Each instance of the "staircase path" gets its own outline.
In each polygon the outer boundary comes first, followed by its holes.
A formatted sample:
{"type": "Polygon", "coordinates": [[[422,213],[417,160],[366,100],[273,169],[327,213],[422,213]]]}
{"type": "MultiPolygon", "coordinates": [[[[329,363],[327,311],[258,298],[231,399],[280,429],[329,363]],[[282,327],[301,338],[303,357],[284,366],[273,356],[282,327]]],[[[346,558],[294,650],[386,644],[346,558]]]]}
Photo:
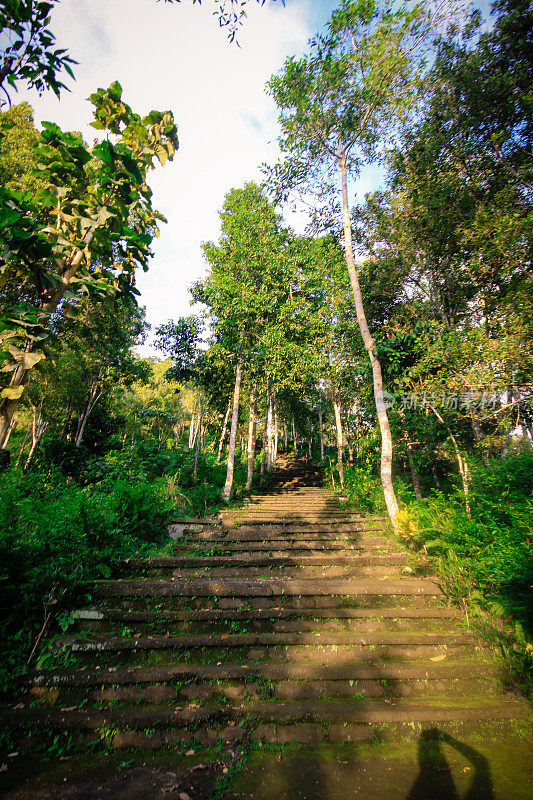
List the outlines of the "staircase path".
{"type": "Polygon", "coordinates": [[[274,743],[337,744],[398,737],[417,727],[476,726],[482,721],[523,720],[528,714],[522,701],[501,691],[492,655],[466,627],[462,614],[447,605],[435,577],[385,533],[385,519],[354,514],[319,484],[318,472],[303,462],[286,457],[266,494],[253,496],[242,508],[222,511],[220,524],[193,525],[176,541],[172,555],[128,561],[122,578],[94,582],[91,607],[77,610],[75,626],[54,641],[46,668],[28,674],[23,696],[2,714],[2,721],[16,727],[39,726],[72,732],[82,742],[104,734],[114,748],[190,747],[248,740],[274,743]]]}

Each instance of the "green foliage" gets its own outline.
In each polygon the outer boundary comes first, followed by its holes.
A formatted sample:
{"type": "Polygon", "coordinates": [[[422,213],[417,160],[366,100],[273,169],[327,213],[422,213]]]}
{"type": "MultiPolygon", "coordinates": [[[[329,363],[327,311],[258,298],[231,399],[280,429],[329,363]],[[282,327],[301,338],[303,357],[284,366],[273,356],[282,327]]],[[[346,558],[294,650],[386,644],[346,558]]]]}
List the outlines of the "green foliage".
{"type": "Polygon", "coordinates": [[[53,618],[58,612],[57,626],[63,627],[66,620],[64,615],[87,580],[111,576],[113,562],[164,541],[164,523],[169,517],[172,505],[165,497],[164,485],[138,477],[135,481],[114,478],[84,487],[61,474],[56,468],[23,474],[13,470],[0,476],[0,582],[1,634],[4,645],[0,689],[6,690],[23,668],[39,629],[47,621],[46,629],[53,627],[53,618]]]}

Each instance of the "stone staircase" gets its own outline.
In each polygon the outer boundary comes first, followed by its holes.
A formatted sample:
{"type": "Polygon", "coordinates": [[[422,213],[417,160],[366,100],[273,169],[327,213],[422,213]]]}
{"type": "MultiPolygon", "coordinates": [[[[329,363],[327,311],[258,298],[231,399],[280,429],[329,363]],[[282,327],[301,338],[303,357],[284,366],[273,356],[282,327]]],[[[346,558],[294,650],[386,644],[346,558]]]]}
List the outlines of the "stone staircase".
{"type": "Polygon", "coordinates": [[[447,605],[435,578],[382,531],[384,519],[350,514],[341,501],[320,487],[317,473],[303,462],[286,459],[266,495],[252,497],[242,509],[224,511],[218,524],[193,525],[175,543],[172,555],[128,561],[122,578],[94,582],[90,607],[77,610],[75,626],[52,642],[48,666],[29,675],[21,699],[2,712],[3,721],[18,728],[68,730],[82,743],[99,737],[114,747],[189,747],[241,741],[280,743],[333,744],[395,737],[415,728],[477,725],[482,721],[521,719],[526,712],[521,701],[501,692],[492,655],[467,628],[462,614],[447,605]]]}

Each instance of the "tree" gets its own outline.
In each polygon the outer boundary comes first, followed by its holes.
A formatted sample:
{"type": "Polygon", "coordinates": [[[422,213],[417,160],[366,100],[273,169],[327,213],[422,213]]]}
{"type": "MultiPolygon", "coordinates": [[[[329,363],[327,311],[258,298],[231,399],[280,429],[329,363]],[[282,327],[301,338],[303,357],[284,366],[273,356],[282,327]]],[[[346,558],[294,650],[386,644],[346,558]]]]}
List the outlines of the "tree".
{"type": "Polygon", "coordinates": [[[9,385],[2,389],[0,404],[0,447],[4,441],[31,370],[45,355],[35,346],[46,337],[51,318],[77,302],[82,295],[102,296],[134,293],[135,270],[139,267],[148,268],[151,241],[157,231],[157,221],[165,219],[151,206],[151,192],[146,182],[148,171],[153,168],[155,157],[163,164],[172,158],[179,144],[172,113],[154,111],[142,119],[123,102],[121,85],[114,83],[106,90],[100,89],[90,97],[95,109],[94,127],[105,132],[107,138],[90,149],[77,134],[62,132],[57,125],[45,122],[36,149],[37,168],[46,184],[35,193],[0,190],[0,238],[3,260],[0,266],[1,290],[9,297],[19,294],[19,303],[3,308],[0,329],[2,371],[10,375],[9,385]]]}
{"type": "Polygon", "coordinates": [[[235,383],[226,484],[224,496],[227,502],[231,496],[242,375],[246,368],[256,377],[264,370],[272,381],[275,376],[279,355],[273,344],[281,338],[279,323],[281,306],[287,296],[286,263],[283,257],[286,234],[280,227],[280,218],[260,187],[253,183],[248,183],[241,189],[233,189],[227,194],[221,213],[222,233],[218,244],[208,242],[204,246],[204,254],[211,268],[210,272],[204,282],[194,287],[193,297],[209,307],[212,328],[220,344],[231,357],[235,367],[235,383]]]}
{"type": "Polygon", "coordinates": [[[419,3],[413,8],[396,8],[369,0],[345,1],[333,14],[324,35],[311,40],[310,54],[298,60],[291,58],[286,61],[282,74],[271,78],[269,86],[280,111],[279,119],[282,130],[280,145],[288,159],[272,174],[282,186],[305,186],[322,194],[331,193],[334,175],[340,178],[342,219],[346,264],[352,288],[360,331],[372,369],[375,401],[382,442],[381,463],[381,480],[391,522],[395,525],[399,509],[392,482],[392,440],[384,396],[381,366],[365,312],[357,268],[354,260],[349,198],[348,174],[356,175],[362,163],[376,158],[384,141],[388,140],[412,103],[423,64],[422,57],[437,20],[428,8],[419,3]]]}

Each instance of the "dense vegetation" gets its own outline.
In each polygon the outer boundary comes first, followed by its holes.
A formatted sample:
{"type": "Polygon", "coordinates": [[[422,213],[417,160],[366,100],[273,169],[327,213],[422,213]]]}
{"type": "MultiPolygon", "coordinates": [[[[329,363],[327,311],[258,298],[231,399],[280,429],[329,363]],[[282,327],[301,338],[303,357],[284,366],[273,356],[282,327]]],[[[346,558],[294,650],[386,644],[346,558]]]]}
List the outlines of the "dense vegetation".
{"type": "MultiPolygon", "coordinates": [[[[533,14],[528,2],[500,0],[494,4],[493,25],[484,31],[477,11],[463,25],[434,15],[424,4],[392,11],[385,3],[343,2],[302,60],[290,59],[269,85],[280,112],[282,163],[265,167],[265,185],[249,183],[228,193],[221,211],[221,239],[204,245],[207,276],[190,289],[200,315],[170,321],[156,330],[156,343],[165,360],[139,358],[134,349],[148,334],[143,309],[136,304],[135,271],[148,268],[151,242],[163,217],[152,207],[147,178],[153,165],[174,157],[178,144],[172,113],[154,111],[142,118],[125,103],[118,83],[91,96],[101,140],[90,148],[80,136],[48,123],[38,132],[26,103],[4,110],[0,116],[0,236],[0,358],[2,362],[0,413],[0,599],[3,640],[9,642],[3,686],[38,652],[34,644],[49,628],[68,625],[68,606],[89,578],[109,574],[114,560],[164,544],[166,523],[174,517],[203,516],[266,479],[280,450],[293,450],[322,463],[325,478],[363,510],[388,513],[397,535],[438,559],[441,579],[451,597],[488,626],[524,682],[531,659],[531,563],[533,456],[532,127],[531,99],[533,14]],[[375,161],[386,166],[387,184],[354,206],[349,197],[362,164],[375,161]],[[298,237],[283,220],[284,201],[302,197],[314,207],[308,234],[298,237]]],[[[63,56],[55,67],[71,68],[63,56]]]]}

